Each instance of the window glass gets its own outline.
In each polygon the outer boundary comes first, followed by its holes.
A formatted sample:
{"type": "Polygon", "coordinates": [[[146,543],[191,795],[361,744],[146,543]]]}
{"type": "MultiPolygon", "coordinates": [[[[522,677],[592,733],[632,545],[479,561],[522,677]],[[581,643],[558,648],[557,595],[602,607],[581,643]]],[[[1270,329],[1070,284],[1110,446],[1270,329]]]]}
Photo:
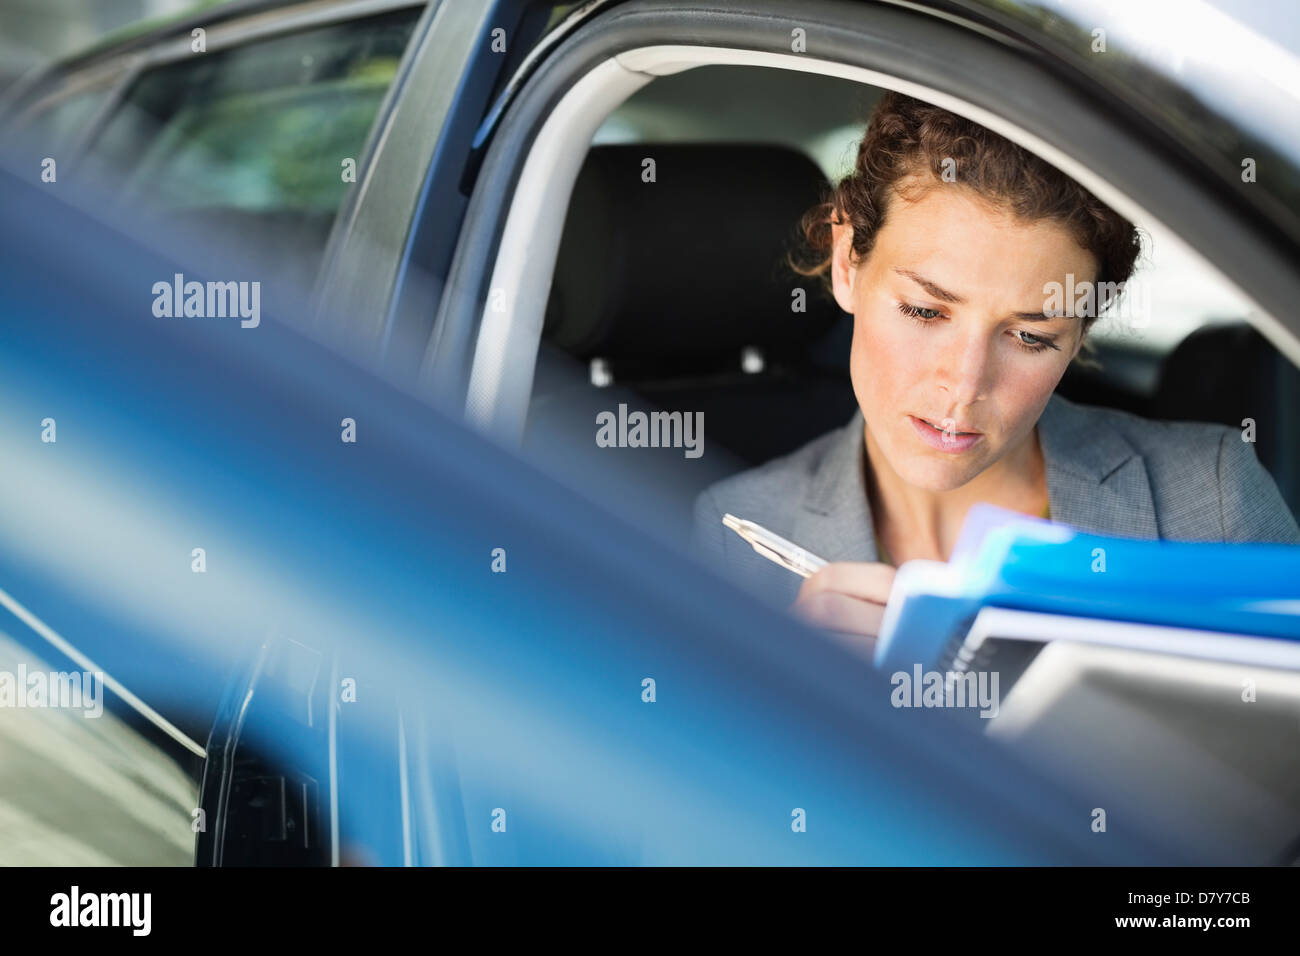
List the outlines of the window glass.
{"type": "Polygon", "coordinates": [[[26,122],[21,122],[20,134],[26,141],[43,146],[51,152],[70,143],[75,136],[89,124],[105,101],[108,91],[101,86],[64,97],[30,115],[26,122]]]}
{"type": "Polygon", "coordinates": [[[92,149],[91,166],[125,206],[190,225],[276,277],[309,283],[315,272],[334,217],[354,180],[348,167],[360,162],[366,138],[398,65],[420,10],[412,8],[360,21],[342,23],[253,42],[228,50],[193,56],[148,72],[134,85],[92,149]]]}

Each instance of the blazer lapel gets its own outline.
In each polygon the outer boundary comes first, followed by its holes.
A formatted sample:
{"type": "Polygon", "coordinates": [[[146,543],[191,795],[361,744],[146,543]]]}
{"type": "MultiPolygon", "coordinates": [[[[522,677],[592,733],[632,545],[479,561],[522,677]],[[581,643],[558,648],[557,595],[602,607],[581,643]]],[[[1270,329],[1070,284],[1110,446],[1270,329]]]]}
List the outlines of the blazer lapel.
{"type": "Polygon", "coordinates": [[[1038,422],[1038,435],[1045,462],[1052,520],[1068,524],[1086,532],[1140,539],[1157,539],[1159,535],[1145,460],[1127,440],[1099,416],[1089,414],[1088,410],[1053,393],[1038,422]]]}
{"type": "Polygon", "coordinates": [[[813,476],[794,521],[793,540],[811,552],[829,561],[876,561],[877,554],[864,470],[865,464],[864,419],[860,409],[837,436],[813,476]]]}

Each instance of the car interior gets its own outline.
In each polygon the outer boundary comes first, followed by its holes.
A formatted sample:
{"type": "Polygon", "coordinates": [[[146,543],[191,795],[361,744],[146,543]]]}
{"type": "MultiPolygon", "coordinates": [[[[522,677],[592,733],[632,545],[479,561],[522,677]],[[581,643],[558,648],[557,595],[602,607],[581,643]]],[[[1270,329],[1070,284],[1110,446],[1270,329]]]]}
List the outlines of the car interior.
{"type": "MultiPolygon", "coordinates": [[[[852,169],[857,143],[880,90],[846,79],[748,66],[708,65],[657,78],[632,95],[597,131],[572,194],[549,296],[525,435],[525,448],[551,450],[547,460],[585,485],[611,483],[624,507],[651,507],[667,528],[687,530],[694,496],[714,480],[785,454],[849,420],[856,406],[847,369],[852,320],[817,281],[797,274],[785,264],[802,213],[824,199],[828,183],[852,169]],[[679,448],[638,448],[610,454],[592,442],[598,412],[628,409],[704,412],[704,456],[688,459],[679,448]]],[[[1300,372],[1250,323],[1251,306],[1230,284],[1213,276],[1171,235],[1155,224],[1141,223],[1145,250],[1136,275],[1151,306],[1147,322],[1102,316],[1090,335],[1096,367],[1072,366],[1057,390],[1069,399],[1157,418],[1217,422],[1240,428],[1247,417],[1256,421],[1256,451],[1294,512],[1300,510],[1300,466],[1294,441],[1300,372]]]]}

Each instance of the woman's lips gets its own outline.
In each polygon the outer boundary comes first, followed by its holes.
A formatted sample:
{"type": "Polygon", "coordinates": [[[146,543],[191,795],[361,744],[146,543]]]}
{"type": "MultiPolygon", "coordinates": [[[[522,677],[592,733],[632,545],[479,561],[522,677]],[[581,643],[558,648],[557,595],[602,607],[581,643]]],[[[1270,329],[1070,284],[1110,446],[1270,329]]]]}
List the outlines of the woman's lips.
{"type": "Polygon", "coordinates": [[[978,433],[946,432],[929,424],[925,420],[909,415],[910,420],[922,441],[931,447],[941,451],[952,453],[960,453],[966,451],[982,439],[983,435],[978,433]]]}

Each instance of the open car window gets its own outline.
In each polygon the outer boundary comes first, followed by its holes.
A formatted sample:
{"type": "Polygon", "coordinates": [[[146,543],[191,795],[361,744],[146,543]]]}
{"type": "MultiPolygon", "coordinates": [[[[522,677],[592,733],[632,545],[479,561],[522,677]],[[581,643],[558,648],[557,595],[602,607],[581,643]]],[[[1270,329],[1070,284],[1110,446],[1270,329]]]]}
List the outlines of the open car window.
{"type": "MultiPolygon", "coordinates": [[[[662,526],[685,533],[694,496],[720,477],[773,460],[847,422],[857,407],[847,369],[852,317],[782,260],[795,246],[801,212],[822,200],[828,184],[852,169],[859,139],[882,89],[840,78],[761,67],[710,65],[655,78],[618,106],[596,130],[570,200],[539,352],[524,442],[541,452],[563,446],[559,464],[581,482],[618,488],[618,498],[662,514],[662,526]],[[611,422],[615,452],[600,436],[600,421],[611,422]]],[[[1157,221],[1138,221],[1144,250],[1125,294],[1104,313],[1089,334],[1092,363],[1072,365],[1058,391],[1069,399],[1158,419],[1215,422],[1241,429],[1248,418],[1256,423],[1256,452],[1294,512],[1300,512],[1300,458],[1288,436],[1297,369],[1250,324],[1255,317],[1249,300],[1157,221]]]]}

